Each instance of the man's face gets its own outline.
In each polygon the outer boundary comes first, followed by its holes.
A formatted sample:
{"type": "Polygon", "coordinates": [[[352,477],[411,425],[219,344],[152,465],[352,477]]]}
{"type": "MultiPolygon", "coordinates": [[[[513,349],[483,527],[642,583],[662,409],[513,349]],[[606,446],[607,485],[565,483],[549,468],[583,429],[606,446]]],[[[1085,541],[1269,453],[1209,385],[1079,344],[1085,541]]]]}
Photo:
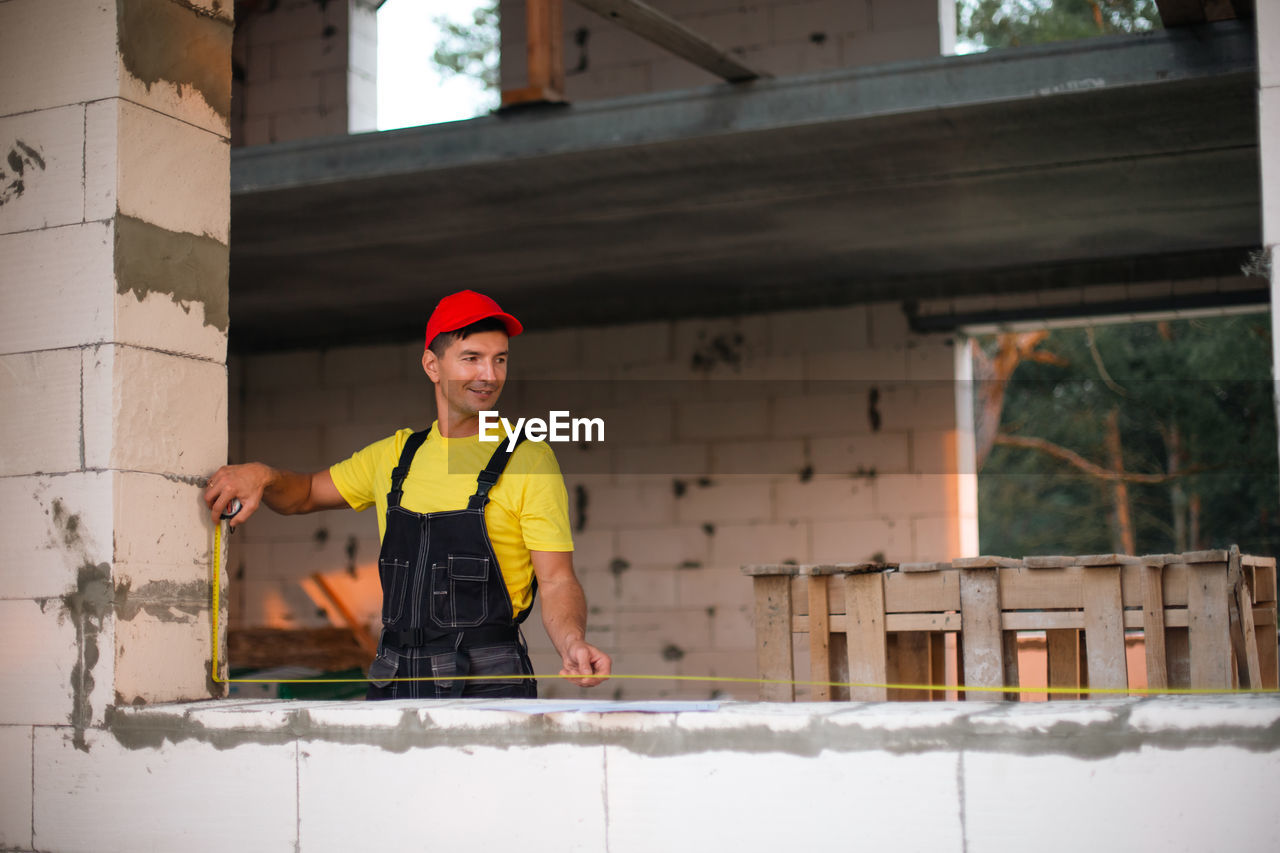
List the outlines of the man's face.
{"type": "Polygon", "coordinates": [[[448,407],[453,414],[468,417],[475,416],[479,412],[495,408],[506,378],[508,346],[508,335],[500,331],[475,332],[464,339],[454,340],[439,359],[430,349],[423,353],[423,368],[436,385],[437,402],[448,407]]]}

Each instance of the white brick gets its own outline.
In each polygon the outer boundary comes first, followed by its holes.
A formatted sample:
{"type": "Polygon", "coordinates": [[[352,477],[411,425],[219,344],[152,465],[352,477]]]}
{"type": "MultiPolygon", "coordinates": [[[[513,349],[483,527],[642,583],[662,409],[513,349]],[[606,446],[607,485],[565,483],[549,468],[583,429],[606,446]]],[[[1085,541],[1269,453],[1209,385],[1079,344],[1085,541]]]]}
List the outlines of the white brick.
{"type": "Polygon", "coordinates": [[[815,438],[810,441],[812,465],[816,473],[828,475],[855,474],[873,471],[877,474],[906,473],[909,469],[909,433],[882,431],[877,433],[844,437],[815,438]]]}
{"type": "Polygon", "coordinates": [[[673,645],[683,651],[711,648],[711,620],[704,607],[667,609],[644,612],[622,612],[617,614],[614,625],[617,639],[618,648],[629,653],[642,652],[662,654],[667,647],[673,645]]]}
{"type": "MultiPolygon", "coordinates": [[[[75,626],[63,609],[63,603],[59,598],[45,599],[43,604],[30,600],[0,600],[0,668],[9,687],[0,692],[0,724],[30,724],[65,725],[72,710],[72,670],[79,660],[75,626]]],[[[101,670],[109,669],[110,645],[104,645],[108,635],[99,638],[101,670]]],[[[102,674],[95,666],[94,675],[101,678],[102,674]]],[[[103,681],[110,682],[109,674],[103,681]]]]}
{"type": "Polygon", "coordinates": [[[750,399],[739,401],[686,402],[679,405],[676,412],[676,434],[683,440],[711,438],[715,439],[764,437],[769,434],[770,412],[769,401],[762,399],[750,399]]]}
{"type": "Polygon", "coordinates": [[[869,316],[869,342],[872,347],[879,347],[904,345],[910,336],[908,319],[901,303],[891,302],[889,303],[875,303],[868,306],[869,316]]]}
{"type": "Polygon", "coordinates": [[[912,550],[910,522],[905,518],[895,520],[855,520],[835,522],[817,521],[812,523],[812,548],[811,559],[817,563],[840,562],[856,562],[870,559],[878,553],[888,560],[911,560],[912,550]]]}
{"type": "Polygon", "coordinates": [[[0,236],[0,255],[6,259],[6,280],[0,290],[0,352],[12,353],[66,347],[108,340],[112,337],[114,297],[111,230],[105,223],[90,223],[82,225],[0,236]]]}
{"type": "Polygon", "coordinates": [[[81,385],[80,350],[53,350],[43,352],[0,356],[0,446],[5,449],[0,459],[0,477],[21,474],[63,472],[81,468],[80,393],[81,385]]]}
{"type": "MultiPolygon", "coordinates": [[[[184,476],[207,476],[227,459],[226,408],[226,374],[223,365],[129,347],[104,346],[85,351],[85,384],[99,390],[105,385],[112,388],[111,433],[88,432],[86,436],[86,463],[89,467],[118,468],[184,476]]],[[[102,417],[100,400],[92,404],[86,399],[86,424],[93,418],[102,417]]]]}
{"type": "Polygon", "coordinates": [[[1221,746],[1160,749],[1149,746],[1098,760],[1049,754],[1032,757],[1003,752],[965,752],[964,779],[967,850],[981,853],[1008,848],[1044,826],[1037,818],[1048,801],[1072,814],[1089,814],[1091,820],[1078,822],[1071,832],[1043,834],[1037,849],[1059,851],[1093,848],[1207,850],[1221,845],[1223,837],[1232,837],[1232,846],[1242,850],[1269,850],[1280,835],[1280,813],[1270,807],[1267,784],[1239,785],[1239,778],[1276,779],[1276,753],[1221,746]],[[1162,810],[1158,821],[1140,819],[1133,813],[1133,792],[1141,791],[1154,802],[1179,802],[1195,806],[1162,810]]]}
{"type": "Polygon", "coordinates": [[[962,556],[960,541],[961,533],[958,519],[952,515],[917,518],[911,520],[913,531],[913,559],[923,562],[946,561],[962,556]]]}
{"type": "Polygon", "coordinates": [[[239,361],[244,366],[247,389],[251,392],[318,385],[320,381],[320,369],[322,353],[319,349],[233,357],[232,361],[239,361]]]}
{"type": "Polygon", "coordinates": [[[669,360],[671,343],[671,324],[659,322],[631,324],[613,327],[585,328],[581,330],[581,350],[583,363],[593,365],[616,366],[659,363],[669,360]]]}
{"type": "Polygon", "coordinates": [[[795,439],[789,440],[742,442],[716,442],[712,449],[713,460],[712,473],[719,475],[798,475],[807,465],[804,441],[795,439]]]}
{"type": "Polygon", "coordinates": [[[755,653],[754,609],[753,605],[740,605],[736,607],[718,607],[712,619],[713,649],[720,651],[740,651],[755,653]]]}
{"type": "Polygon", "coordinates": [[[114,690],[123,699],[120,704],[133,704],[139,700],[152,704],[159,702],[200,700],[210,697],[208,683],[212,658],[211,639],[211,612],[209,602],[193,602],[178,606],[153,605],[146,610],[139,610],[129,620],[120,615],[115,622],[116,647],[114,690]],[[204,608],[196,613],[189,612],[197,606],[204,608]]]}
{"type": "Polygon", "coordinates": [[[832,381],[844,382],[848,381],[878,383],[904,381],[907,377],[907,349],[903,346],[885,346],[880,348],[835,352],[812,353],[805,356],[805,376],[813,382],[832,381]]]}
{"type": "Polygon", "coordinates": [[[262,850],[294,849],[296,839],[296,746],[291,743],[270,746],[249,744],[221,750],[195,739],[172,743],[158,737],[156,747],[130,748],[121,744],[110,734],[94,731],[85,732],[87,750],[76,749],[64,729],[38,729],[36,733],[35,844],[40,849],[75,851],[138,851],[140,844],[158,850],[197,850],[212,846],[207,834],[210,825],[209,792],[217,789],[219,802],[236,818],[237,831],[262,850]]]}
{"type": "Polygon", "coordinates": [[[914,515],[943,514],[958,511],[958,481],[955,475],[890,475],[877,475],[875,482],[877,511],[884,516],[904,517],[914,515]]]}
{"type": "Polygon", "coordinates": [[[725,565],[679,571],[678,578],[678,603],[685,608],[714,608],[718,614],[721,609],[753,605],[754,600],[751,579],[742,575],[739,565],[725,565]]]}
{"type": "Polygon", "coordinates": [[[343,423],[355,419],[362,422],[383,421],[389,424],[408,424],[410,410],[422,406],[413,406],[407,382],[373,384],[355,388],[329,388],[307,385],[289,389],[277,389],[246,395],[243,413],[246,428],[285,427],[307,424],[324,424],[343,423]]]}
{"type": "Polygon", "coordinates": [[[656,57],[651,66],[650,77],[653,92],[677,91],[721,85],[723,81],[718,77],[680,58],[665,59],[656,57]]]}
{"type": "Polygon", "coordinates": [[[80,0],[13,0],[0,5],[0,80],[5,80],[3,105],[0,114],[12,114],[84,102],[114,95],[118,92],[117,63],[116,12],[115,3],[86,4],[80,0]]]}
{"type": "Polygon", "coordinates": [[[127,580],[135,593],[147,583],[154,580],[178,583],[207,583],[210,573],[212,536],[208,511],[202,499],[203,488],[197,485],[175,481],[160,475],[121,471],[114,475],[114,527],[113,536],[117,586],[127,580]]]}
{"type": "Polygon", "coordinates": [[[0,598],[54,598],[75,590],[78,570],[82,565],[109,562],[112,558],[112,474],[74,473],[54,478],[18,477],[0,479],[0,598]]]}
{"type": "Polygon", "coordinates": [[[782,523],[750,524],[721,524],[716,526],[715,534],[711,539],[711,563],[718,568],[732,568],[735,572],[742,564],[759,563],[781,563],[789,560],[806,563],[808,554],[808,530],[805,524],[793,521],[782,523]]]}
{"type": "Polygon", "coordinates": [[[32,849],[33,729],[29,726],[7,726],[0,726],[0,764],[7,769],[0,776],[0,847],[7,849],[32,849]]]}
{"type": "Polygon", "coordinates": [[[618,533],[617,555],[630,562],[640,564],[662,564],[674,567],[689,563],[705,564],[709,557],[709,536],[701,526],[684,525],[664,528],[659,535],[647,530],[623,530],[618,533]]]}
{"type": "MultiPolygon", "coordinates": [[[[596,851],[605,848],[605,812],[598,806],[604,785],[604,764],[602,750],[563,745],[532,747],[477,746],[464,749],[445,747],[394,752],[377,747],[310,741],[302,743],[298,775],[300,849],[315,851],[362,849],[368,845],[370,824],[349,818],[353,814],[386,815],[418,813],[427,800],[438,815],[474,815],[477,803],[492,801],[494,780],[501,779],[501,787],[521,795],[502,798],[503,825],[520,828],[521,847],[536,851],[596,851]],[[370,778],[382,780],[378,785],[369,784],[370,778]]],[[[445,819],[433,822],[432,844],[444,849],[474,849],[476,841],[476,821],[445,819]]],[[[423,827],[417,820],[384,820],[377,826],[378,844],[389,849],[421,847],[423,827]]]]}
{"type": "Polygon", "coordinates": [[[324,39],[313,36],[287,42],[275,42],[270,45],[272,78],[280,78],[307,75],[317,72],[338,71],[344,78],[348,62],[347,45],[341,40],[333,38],[324,39]]]}
{"type": "MultiPolygon", "coordinates": [[[[393,433],[397,427],[382,423],[357,423],[331,426],[325,428],[321,448],[322,454],[316,469],[329,466],[336,462],[346,458],[366,446],[387,437],[393,433]]],[[[419,428],[427,426],[423,424],[419,428]]]]}
{"type": "Polygon", "coordinates": [[[118,200],[120,140],[119,133],[120,101],[117,97],[85,104],[82,113],[84,143],[83,160],[83,219],[88,222],[111,219],[117,214],[118,200]]]}
{"type": "Polygon", "coordinates": [[[773,515],[772,504],[771,483],[758,480],[720,478],[705,486],[692,484],[683,496],[674,503],[680,522],[699,524],[706,523],[741,523],[771,520],[773,515]]]}
{"type": "Polygon", "coordinates": [[[950,338],[920,338],[912,341],[907,347],[907,376],[911,381],[952,381],[955,377],[955,348],[950,338]]]}
{"type": "Polygon", "coordinates": [[[651,91],[648,62],[600,69],[579,75],[567,76],[565,83],[565,94],[570,102],[617,98],[651,91]]]}
{"type": "Polygon", "coordinates": [[[371,382],[415,378],[421,380],[423,388],[429,392],[430,383],[422,372],[420,349],[411,363],[405,356],[404,347],[397,345],[373,345],[335,348],[322,352],[321,381],[324,386],[364,385],[371,382]]]}
{"type": "Polygon", "coordinates": [[[958,472],[957,445],[960,437],[955,430],[920,430],[911,431],[911,473],[922,474],[949,474],[958,472]]]}
{"type": "Polygon", "coordinates": [[[714,375],[732,375],[733,368],[770,354],[771,327],[767,315],[710,319],[683,320],[674,324],[672,358],[677,365],[694,369],[693,376],[714,375]]]}
{"type": "MultiPolygon", "coordinates": [[[[636,403],[612,408],[593,410],[590,415],[604,419],[606,426],[606,440],[612,446],[635,444],[650,444],[671,441],[674,429],[674,408],[670,403],[654,402],[645,404],[636,403]]],[[[626,386],[622,384],[621,388],[625,391],[626,386]]]]}
{"type": "Polygon", "coordinates": [[[595,572],[598,582],[593,585],[596,592],[587,598],[593,607],[601,607],[611,611],[663,611],[675,606],[678,600],[676,593],[679,576],[686,571],[669,565],[659,566],[640,564],[632,564],[624,571],[616,575],[611,571],[595,572]]]}
{"type": "Polygon", "coordinates": [[[247,432],[245,438],[245,461],[259,461],[274,467],[306,472],[314,471],[345,458],[359,448],[351,447],[342,456],[326,461],[320,449],[321,429],[317,425],[291,428],[255,429],[247,432]]]}
{"type": "Polygon", "coordinates": [[[771,410],[771,434],[777,437],[862,433],[870,432],[868,395],[873,383],[836,382],[809,382],[812,393],[805,395],[790,395],[775,399],[771,410]]]}
{"type": "Polygon", "coordinates": [[[705,476],[711,470],[710,459],[711,445],[704,443],[682,443],[635,447],[618,449],[615,454],[615,473],[621,476],[638,475],[670,475],[676,477],[692,477],[705,476]]]}
{"type": "Polygon", "coordinates": [[[771,348],[774,355],[784,355],[861,349],[867,346],[869,321],[866,306],[855,306],[799,311],[777,312],[769,315],[771,348]]]}
{"type": "Polygon", "coordinates": [[[559,369],[583,362],[583,336],[586,330],[564,329],[554,331],[526,332],[511,342],[509,362],[516,375],[529,371],[559,369]]]}
{"type": "Polygon", "coordinates": [[[904,754],[876,751],[842,752],[822,751],[816,757],[771,753],[767,761],[747,752],[717,751],[658,758],[611,746],[607,748],[609,776],[607,790],[611,853],[631,853],[665,847],[672,827],[680,827],[680,849],[778,850],[831,849],[833,840],[848,836],[850,826],[856,826],[860,848],[873,849],[960,851],[963,847],[955,753],[904,754]],[[743,808],[744,803],[758,802],[760,791],[775,791],[769,808],[743,808]],[[779,782],[786,779],[805,780],[801,786],[779,782]]]}
{"type": "Polygon", "coordinates": [[[806,482],[790,481],[775,485],[778,518],[782,520],[812,520],[868,518],[874,515],[874,490],[870,481],[864,478],[837,477],[818,475],[806,482]]]}
{"type": "Polygon", "coordinates": [[[659,483],[624,486],[596,486],[587,489],[586,530],[597,530],[603,527],[637,528],[668,524],[674,519],[674,497],[670,483],[665,480],[659,483]]]}
{"type": "Polygon", "coordinates": [[[81,222],[84,214],[84,108],[78,105],[0,118],[0,167],[0,233],[24,231],[81,222]],[[14,168],[14,163],[21,165],[21,172],[14,168]]]}
{"type": "Polygon", "coordinates": [[[168,230],[208,236],[224,244],[228,242],[230,211],[230,148],[228,139],[122,100],[120,104],[119,126],[118,205],[120,213],[157,225],[168,230]]]}
{"type": "Polygon", "coordinates": [[[869,25],[869,11],[868,4],[859,0],[810,0],[810,2],[789,3],[775,5],[772,10],[772,37],[775,42],[794,41],[807,41],[814,32],[828,35],[828,43],[833,42],[835,34],[865,31],[869,25]]]}

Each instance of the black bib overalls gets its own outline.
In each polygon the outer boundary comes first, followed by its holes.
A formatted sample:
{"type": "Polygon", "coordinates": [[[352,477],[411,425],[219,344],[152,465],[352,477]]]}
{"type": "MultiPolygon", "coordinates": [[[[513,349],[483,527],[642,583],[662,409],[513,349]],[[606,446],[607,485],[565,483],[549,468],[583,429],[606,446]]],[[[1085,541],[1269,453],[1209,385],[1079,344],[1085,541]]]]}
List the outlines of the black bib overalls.
{"type": "Polygon", "coordinates": [[[529,609],[516,616],[486,527],[485,506],[512,453],[504,440],[477,478],[477,489],[465,509],[420,514],[400,507],[403,482],[428,431],[420,431],[409,437],[392,475],[379,567],[383,596],[383,629],[376,657],[370,668],[368,699],[472,697],[536,698],[536,683],[519,626],[529,609]],[[451,677],[470,675],[511,675],[510,679],[465,680],[451,677]],[[445,678],[439,681],[395,680],[426,677],[445,678]]]}

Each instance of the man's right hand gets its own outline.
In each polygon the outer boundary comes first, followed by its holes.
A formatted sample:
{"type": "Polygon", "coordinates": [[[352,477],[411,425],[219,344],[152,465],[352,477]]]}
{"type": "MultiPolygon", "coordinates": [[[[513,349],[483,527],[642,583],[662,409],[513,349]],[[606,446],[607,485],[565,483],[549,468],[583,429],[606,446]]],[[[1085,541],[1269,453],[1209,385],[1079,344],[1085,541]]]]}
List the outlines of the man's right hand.
{"type": "Polygon", "coordinates": [[[230,521],[232,529],[249,519],[261,505],[265,490],[270,486],[276,471],[260,463],[237,464],[220,467],[212,476],[204,493],[204,499],[211,512],[211,519],[215,525],[220,523],[222,514],[231,504],[232,500],[239,500],[241,508],[230,521]]]}

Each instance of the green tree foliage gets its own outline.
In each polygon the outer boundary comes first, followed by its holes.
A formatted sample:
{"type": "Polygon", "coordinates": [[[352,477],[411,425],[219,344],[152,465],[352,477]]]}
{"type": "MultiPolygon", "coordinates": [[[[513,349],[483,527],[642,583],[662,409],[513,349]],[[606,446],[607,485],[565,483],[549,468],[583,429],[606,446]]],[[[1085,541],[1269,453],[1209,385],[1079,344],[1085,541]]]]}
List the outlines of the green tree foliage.
{"type": "MultiPolygon", "coordinates": [[[[1248,553],[1275,554],[1280,546],[1280,476],[1270,364],[1270,323],[1266,314],[1198,320],[1056,330],[1040,345],[1060,358],[1059,364],[1022,360],[1006,386],[998,438],[979,475],[981,551],[1008,555],[1104,553],[1119,550],[1114,482],[1072,460],[1071,453],[1098,469],[1115,470],[1107,440],[1108,415],[1116,411],[1128,490],[1133,538],[1138,553],[1159,553],[1240,544],[1248,553]],[[1041,446],[1014,443],[1030,438],[1041,446]]],[[[978,342],[987,354],[994,352],[994,338],[978,342]]]]}
{"type": "Polygon", "coordinates": [[[979,49],[1004,48],[1112,34],[1141,32],[1162,28],[1155,0],[959,0],[956,5],[958,39],[979,49]]]}
{"type": "Polygon", "coordinates": [[[494,1],[474,8],[471,22],[460,23],[442,15],[433,20],[442,33],[432,56],[432,61],[442,73],[473,77],[483,82],[486,89],[495,90],[499,87],[499,59],[500,37],[498,2],[494,1]]]}

